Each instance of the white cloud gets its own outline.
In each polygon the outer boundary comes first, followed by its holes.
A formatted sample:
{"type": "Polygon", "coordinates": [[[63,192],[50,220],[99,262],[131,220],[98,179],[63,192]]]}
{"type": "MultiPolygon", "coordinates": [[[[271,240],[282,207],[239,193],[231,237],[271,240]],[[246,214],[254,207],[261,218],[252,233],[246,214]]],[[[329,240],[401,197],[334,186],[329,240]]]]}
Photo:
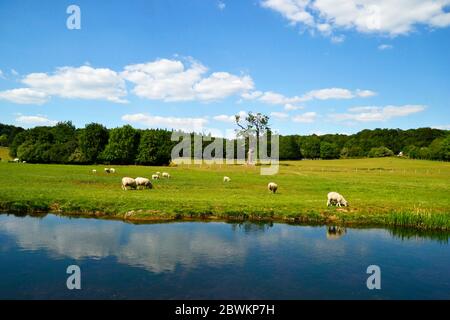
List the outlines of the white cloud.
{"type": "Polygon", "coordinates": [[[332,36],[331,39],[332,42],[337,44],[340,43],[344,42],[345,40],[345,36],[343,35],[335,35],[337,36],[332,36]]]}
{"type": "Polygon", "coordinates": [[[17,123],[21,125],[32,126],[52,126],[56,125],[58,121],[48,119],[46,116],[40,115],[32,116],[20,115],[20,113],[16,119],[15,119],[17,123]]]}
{"type": "Polygon", "coordinates": [[[373,91],[369,90],[362,90],[358,89],[355,94],[357,97],[364,98],[375,96],[377,93],[373,91]]]}
{"type": "Polygon", "coordinates": [[[263,94],[263,92],[259,91],[254,91],[250,92],[246,92],[241,95],[242,98],[246,100],[254,100],[262,96],[263,94]]]}
{"type": "Polygon", "coordinates": [[[57,69],[53,74],[41,73],[33,73],[26,76],[22,81],[32,89],[44,93],[49,96],[58,96],[64,98],[74,99],[75,98],[82,99],[105,100],[117,103],[122,103],[126,102],[123,98],[127,94],[124,81],[117,72],[106,68],[93,68],[89,66],[82,66],[77,68],[73,67],[62,67],[57,69]]]}
{"type": "Polygon", "coordinates": [[[392,45],[386,44],[382,44],[378,46],[378,50],[382,51],[392,49],[393,47],[392,45]]]}
{"type": "Polygon", "coordinates": [[[436,129],[445,130],[450,130],[450,124],[446,124],[448,125],[443,125],[433,126],[432,128],[436,129]]]}
{"type": "Polygon", "coordinates": [[[286,119],[290,116],[286,113],[282,112],[274,112],[270,113],[270,115],[271,116],[277,119],[282,120],[286,119]]]}
{"type": "Polygon", "coordinates": [[[300,115],[297,115],[292,118],[294,122],[303,123],[312,123],[315,121],[317,117],[317,113],[315,112],[307,112],[300,115]]]}
{"type": "Polygon", "coordinates": [[[137,114],[127,114],[122,116],[122,120],[131,123],[135,123],[143,125],[150,128],[165,128],[169,129],[182,130],[188,132],[193,132],[191,131],[199,132],[203,130],[208,121],[206,118],[192,118],[170,117],[155,116],[146,114],[139,113],[137,114]]]}
{"type": "Polygon", "coordinates": [[[355,96],[351,91],[347,89],[337,88],[325,88],[327,89],[314,90],[307,93],[306,93],[304,97],[303,96],[304,101],[316,99],[320,100],[337,99],[350,99],[355,97],[355,96]]]}
{"type": "Polygon", "coordinates": [[[286,111],[290,111],[301,110],[305,108],[302,106],[298,106],[288,103],[289,104],[285,104],[284,108],[286,111]]]}
{"type": "Polygon", "coordinates": [[[209,77],[202,80],[194,86],[194,90],[199,100],[207,101],[223,99],[230,96],[253,89],[254,86],[253,81],[249,76],[244,76],[240,77],[230,74],[226,72],[216,72],[209,77]]]}
{"type": "Polygon", "coordinates": [[[234,95],[238,95],[243,93],[254,88],[253,80],[248,76],[238,76],[230,74],[226,72],[217,72],[213,73],[209,76],[205,76],[208,70],[204,65],[192,59],[189,60],[190,65],[186,67],[183,62],[176,60],[160,59],[155,61],[147,63],[126,66],[122,76],[127,80],[135,84],[133,91],[139,97],[153,100],[174,101],[190,101],[195,100],[206,101],[219,100],[234,95]]]}
{"type": "Polygon", "coordinates": [[[386,121],[398,117],[402,117],[421,112],[425,110],[427,106],[419,105],[413,105],[395,106],[390,105],[382,107],[376,106],[372,106],[358,107],[350,108],[348,113],[336,114],[330,115],[331,119],[339,121],[352,121],[365,122],[382,121],[386,121]]]}
{"type": "Polygon", "coordinates": [[[301,101],[301,98],[296,96],[291,98],[290,98],[278,93],[270,91],[267,91],[262,94],[258,99],[260,101],[267,104],[271,104],[282,105],[291,103],[295,103],[301,101]]]}
{"type": "Polygon", "coordinates": [[[3,72],[0,68],[0,79],[5,79],[5,77],[3,72]]]}
{"type": "MultiPolygon", "coordinates": [[[[218,115],[213,117],[214,120],[222,122],[231,123],[235,123],[235,115],[229,115],[221,114],[223,115],[218,115]]],[[[241,111],[237,114],[241,117],[246,117],[247,115],[248,114],[244,111],[241,111]]]]}
{"type": "Polygon", "coordinates": [[[300,96],[287,97],[281,94],[272,91],[260,92],[261,91],[250,92],[242,95],[242,98],[249,100],[257,100],[266,104],[283,105],[288,106],[287,109],[292,108],[292,104],[314,100],[344,99],[363,98],[371,97],[377,94],[370,90],[362,90],[358,89],[354,91],[341,88],[324,88],[326,89],[312,90],[300,96]]]}
{"type": "Polygon", "coordinates": [[[15,69],[11,69],[11,74],[14,76],[18,76],[19,74],[15,69]]]}
{"type": "Polygon", "coordinates": [[[272,0],[261,0],[262,6],[278,12],[293,25],[298,25],[312,31],[316,30],[327,36],[332,35],[334,31],[352,29],[362,33],[375,33],[395,36],[409,33],[414,30],[415,26],[422,25],[432,28],[446,27],[450,25],[450,14],[446,8],[450,5],[450,0],[400,0],[394,1],[388,0],[272,0]]]}
{"type": "Polygon", "coordinates": [[[217,4],[218,9],[222,11],[226,8],[226,4],[222,1],[218,1],[217,4]]]}
{"type": "Polygon", "coordinates": [[[0,100],[6,100],[18,104],[35,104],[39,105],[44,103],[48,101],[49,97],[46,93],[38,91],[28,88],[18,88],[20,89],[15,89],[3,91],[0,92],[0,100]]]}
{"type": "Polygon", "coordinates": [[[303,98],[305,101],[310,100],[316,99],[320,100],[339,99],[351,99],[359,97],[364,98],[370,97],[376,95],[376,93],[370,90],[362,90],[358,89],[353,92],[347,89],[337,88],[325,88],[327,89],[314,90],[307,93],[303,98]]]}

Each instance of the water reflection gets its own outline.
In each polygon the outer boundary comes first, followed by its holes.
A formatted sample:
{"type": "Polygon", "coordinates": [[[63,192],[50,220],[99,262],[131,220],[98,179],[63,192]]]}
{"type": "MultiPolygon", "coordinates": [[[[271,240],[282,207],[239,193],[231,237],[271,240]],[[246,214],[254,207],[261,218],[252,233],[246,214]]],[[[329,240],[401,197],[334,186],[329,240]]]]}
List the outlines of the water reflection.
{"type": "Polygon", "coordinates": [[[259,233],[263,233],[270,229],[272,226],[273,228],[273,222],[253,222],[245,221],[243,222],[239,222],[233,223],[231,224],[233,232],[234,231],[243,230],[244,232],[245,233],[250,234],[259,233]]]}
{"type": "Polygon", "coordinates": [[[88,270],[86,283],[92,285],[82,293],[89,297],[202,298],[235,299],[314,298],[431,297],[449,297],[450,287],[448,234],[414,233],[405,230],[363,229],[344,228],[339,226],[317,227],[267,223],[226,223],[216,222],[174,223],[135,225],[121,222],[90,219],[71,219],[50,215],[40,218],[0,215],[0,284],[0,297],[22,297],[31,291],[21,288],[23,274],[29,277],[28,283],[40,283],[34,297],[45,297],[56,291],[55,297],[63,297],[69,293],[58,285],[65,283],[65,267],[75,260],[88,270]],[[369,292],[365,285],[367,267],[370,263],[380,265],[383,271],[383,292],[369,292]],[[61,281],[53,277],[54,272],[60,272],[61,281]],[[53,284],[53,291],[47,288],[53,284]]]}
{"type": "Polygon", "coordinates": [[[347,231],[346,228],[339,226],[331,226],[327,227],[327,234],[326,232],[327,239],[332,240],[336,240],[340,238],[345,235],[347,231]]]}
{"type": "Polygon", "coordinates": [[[178,263],[186,267],[191,267],[197,264],[219,265],[225,262],[238,263],[245,255],[245,245],[239,245],[212,232],[207,233],[184,229],[181,223],[175,224],[170,224],[170,228],[163,224],[147,225],[130,225],[115,221],[109,221],[77,219],[71,219],[70,223],[60,223],[68,219],[52,216],[42,219],[27,217],[20,219],[1,219],[0,228],[0,233],[5,233],[15,237],[16,244],[23,249],[33,251],[45,249],[54,257],[69,257],[77,260],[86,259],[98,259],[113,256],[121,263],[142,267],[153,272],[174,271],[178,263]]]}

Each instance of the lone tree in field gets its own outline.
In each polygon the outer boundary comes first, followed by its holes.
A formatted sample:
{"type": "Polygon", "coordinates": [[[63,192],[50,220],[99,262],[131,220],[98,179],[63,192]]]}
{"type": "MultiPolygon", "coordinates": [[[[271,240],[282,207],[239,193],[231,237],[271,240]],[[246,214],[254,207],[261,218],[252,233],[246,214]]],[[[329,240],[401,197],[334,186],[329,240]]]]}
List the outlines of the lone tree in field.
{"type": "MultiPolygon", "coordinates": [[[[237,131],[237,136],[243,136],[248,142],[250,136],[256,136],[256,159],[259,159],[259,141],[261,136],[270,132],[269,116],[265,115],[261,113],[257,113],[249,112],[243,120],[241,115],[235,115],[236,125],[240,128],[237,131]]],[[[253,150],[249,148],[249,157],[248,161],[251,161],[250,157],[253,150]]]]}

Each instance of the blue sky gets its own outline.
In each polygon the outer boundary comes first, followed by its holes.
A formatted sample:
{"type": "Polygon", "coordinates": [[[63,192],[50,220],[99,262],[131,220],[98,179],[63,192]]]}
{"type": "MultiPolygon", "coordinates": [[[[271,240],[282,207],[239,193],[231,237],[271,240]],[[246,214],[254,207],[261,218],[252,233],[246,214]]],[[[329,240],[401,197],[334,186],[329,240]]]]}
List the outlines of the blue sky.
{"type": "Polygon", "coordinates": [[[139,128],[155,127],[188,129],[226,135],[233,129],[232,115],[249,111],[258,111],[271,115],[272,126],[283,134],[340,133],[353,133],[366,128],[414,128],[428,126],[449,129],[450,73],[450,0],[403,0],[394,2],[386,0],[238,0],[82,1],[10,1],[0,0],[0,122],[28,127],[71,119],[78,128],[90,122],[98,122],[113,127],[129,124],[139,128]],[[68,30],[66,8],[73,3],[81,9],[81,30],[68,30]]]}

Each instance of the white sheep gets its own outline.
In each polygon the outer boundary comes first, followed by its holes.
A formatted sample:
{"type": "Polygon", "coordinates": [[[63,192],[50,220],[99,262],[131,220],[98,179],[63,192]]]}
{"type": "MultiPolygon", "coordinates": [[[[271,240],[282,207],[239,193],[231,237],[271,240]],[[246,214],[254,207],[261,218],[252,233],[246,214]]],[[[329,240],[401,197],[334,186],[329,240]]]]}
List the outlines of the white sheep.
{"type": "Polygon", "coordinates": [[[152,189],[152,184],[149,179],[140,177],[137,177],[135,180],[136,186],[137,188],[142,187],[145,189],[152,189]]]}
{"type": "Polygon", "coordinates": [[[161,176],[161,172],[160,173],[159,171],[155,173],[159,176],[161,176]]]}
{"type": "Polygon", "coordinates": [[[268,185],[268,190],[273,193],[277,193],[276,192],[278,188],[278,185],[276,183],[272,182],[271,181],[268,185]]]}
{"type": "Polygon", "coordinates": [[[104,172],[106,173],[110,173],[110,171],[111,173],[110,168],[104,168],[104,172]]]}
{"type": "Polygon", "coordinates": [[[129,177],[125,177],[123,178],[122,179],[122,188],[123,190],[127,190],[129,186],[132,189],[136,189],[137,186],[136,183],[135,179],[129,177]]]}
{"type": "Polygon", "coordinates": [[[230,182],[231,180],[228,176],[224,176],[223,181],[224,182],[230,182]]]}
{"type": "Polygon", "coordinates": [[[96,168],[95,170],[94,168],[92,171],[93,174],[96,174],[97,172],[96,168]]]}
{"type": "Polygon", "coordinates": [[[110,173],[114,173],[117,171],[113,168],[108,169],[110,170],[110,173]]]}
{"type": "Polygon", "coordinates": [[[163,172],[162,175],[163,179],[164,178],[170,179],[170,174],[166,172],[163,172]]]}
{"type": "Polygon", "coordinates": [[[152,176],[152,180],[156,180],[160,179],[160,176],[157,174],[153,174],[152,176]]]}
{"type": "Polygon", "coordinates": [[[334,204],[339,207],[343,206],[347,207],[348,205],[348,203],[344,197],[340,194],[336,192],[329,192],[327,196],[328,200],[327,201],[327,206],[334,204]]]}

